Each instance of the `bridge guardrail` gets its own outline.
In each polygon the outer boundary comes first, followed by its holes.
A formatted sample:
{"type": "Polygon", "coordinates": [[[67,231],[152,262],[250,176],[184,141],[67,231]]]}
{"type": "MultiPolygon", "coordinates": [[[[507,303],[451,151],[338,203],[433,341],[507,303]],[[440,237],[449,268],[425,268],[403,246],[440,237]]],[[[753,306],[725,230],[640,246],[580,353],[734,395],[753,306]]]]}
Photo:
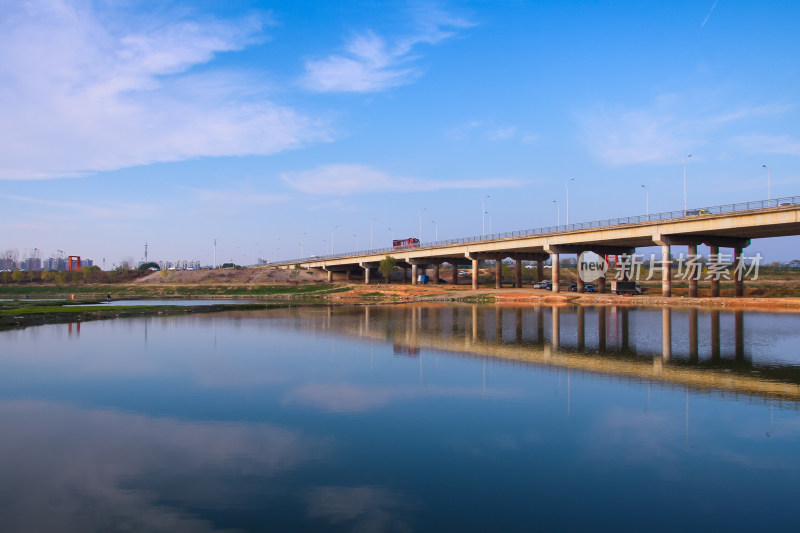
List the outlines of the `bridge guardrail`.
{"type": "Polygon", "coordinates": [[[389,247],[341,253],[279,261],[268,263],[272,266],[280,266],[306,262],[349,257],[356,255],[374,255],[402,251],[410,249],[416,250],[453,244],[459,244],[492,241],[516,237],[562,233],[570,231],[622,225],[671,220],[682,218],[694,218],[710,215],[757,210],[795,205],[800,205],[800,196],[792,196],[766,200],[745,202],[675,211],[661,212],[648,215],[642,215],[574,223],[567,225],[546,226],[538,228],[491,234],[490,235],[465,237],[422,243],[419,247],[397,249],[393,247],[389,247]]]}

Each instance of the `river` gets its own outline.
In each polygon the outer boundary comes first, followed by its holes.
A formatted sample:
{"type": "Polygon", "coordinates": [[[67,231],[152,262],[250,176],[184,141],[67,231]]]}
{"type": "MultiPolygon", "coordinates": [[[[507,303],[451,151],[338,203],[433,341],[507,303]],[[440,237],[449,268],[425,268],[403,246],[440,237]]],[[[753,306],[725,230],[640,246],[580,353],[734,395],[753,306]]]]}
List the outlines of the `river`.
{"type": "Polygon", "coordinates": [[[473,531],[699,530],[752,531],[793,527],[800,467],[800,314],[607,307],[428,305],[313,307],[49,325],[0,332],[0,530],[7,531],[473,531]]]}

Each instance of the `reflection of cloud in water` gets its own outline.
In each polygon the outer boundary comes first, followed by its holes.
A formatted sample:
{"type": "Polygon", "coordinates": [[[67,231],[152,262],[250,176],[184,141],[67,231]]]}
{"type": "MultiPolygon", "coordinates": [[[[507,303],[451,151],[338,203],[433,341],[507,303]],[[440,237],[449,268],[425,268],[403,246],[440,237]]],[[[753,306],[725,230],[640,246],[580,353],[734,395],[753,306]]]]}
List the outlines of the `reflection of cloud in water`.
{"type": "Polygon", "coordinates": [[[317,487],[309,492],[308,505],[311,518],[322,518],[333,524],[347,523],[349,530],[357,532],[369,532],[376,531],[397,532],[412,531],[411,527],[400,519],[400,516],[408,516],[413,507],[402,494],[385,488],[368,486],[350,487],[317,487]]]}
{"type": "Polygon", "coordinates": [[[295,389],[284,397],[284,404],[300,404],[330,412],[363,412],[383,407],[393,401],[402,400],[411,400],[435,397],[452,398],[508,398],[522,396],[507,390],[501,391],[495,390],[483,391],[479,388],[440,387],[422,386],[378,386],[362,387],[345,384],[308,384],[295,389]]]}
{"type": "Polygon", "coordinates": [[[323,455],[326,444],[309,442],[296,432],[264,424],[186,422],[165,418],[155,419],[135,414],[106,411],[87,411],[71,406],[42,402],[0,402],[0,422],[3,428],[0,444],[3,472],[0,482],[0,529],[4,531],[109,531],[118,529],[152,531],[215,531],[214,525],[181,509],[226,508],[237,504],[237,476],[272,477],[323,455]],[[172,507],[162,502],[175,502],[172,507]]]}

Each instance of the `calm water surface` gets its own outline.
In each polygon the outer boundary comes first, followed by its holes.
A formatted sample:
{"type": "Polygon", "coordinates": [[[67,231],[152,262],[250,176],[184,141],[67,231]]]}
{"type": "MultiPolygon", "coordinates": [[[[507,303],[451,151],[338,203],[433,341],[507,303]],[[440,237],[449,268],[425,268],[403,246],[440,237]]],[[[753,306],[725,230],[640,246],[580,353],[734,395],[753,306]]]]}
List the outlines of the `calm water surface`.
{"type": "Polygon", "coordinates": [[[313,308],[49,325],[0,333],[0,531],[484,531],[687,530],[746,531],[796,527],[794,516],[800,489],[800,315],[648,309],[404,305],[395,307],[313,308]]]}

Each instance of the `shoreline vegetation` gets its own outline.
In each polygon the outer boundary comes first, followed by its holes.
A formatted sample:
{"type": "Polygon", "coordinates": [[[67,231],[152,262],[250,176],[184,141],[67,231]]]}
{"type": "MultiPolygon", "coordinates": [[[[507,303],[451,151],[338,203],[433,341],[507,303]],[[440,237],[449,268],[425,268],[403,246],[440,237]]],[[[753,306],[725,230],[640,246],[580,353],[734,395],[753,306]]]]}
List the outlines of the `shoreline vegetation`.
{"type": "MultiPolygon", "coordinates": [[[[407,303],[473,303],[503,305],[610,305],[658,307],[664,306],[745,310],[800,312],[800,271],[781,269],[777,272],[766,271],[757,281],[745,282],[745,298],[733,298],[733,282],[722,282],[721,298],[709,298],[709,288],[701,286],[699,298],[687,298],[686,282],[673,282],[673,298],[665,298],[660,295],[660,283],[656,280],[641,282],[646,292],[638,296],[620,296],[612,294],[561,292],[534,289],[527,282],[522,289],[515,289],[507,280],[503,289],[495,289],[494,278],[489,269],[481,274],[481,288],[473,290],[466,278],[459,284],[422,285],[376,282],[366,285],[355,279],[326,282],[320,272],[253,268],[236,271],[207,271],[163,274],[155,272],[131,281],[116,283],[96,283],[86,282],[67,284],[26,282],[0,284],[0,307],[0,329],[6,329],[53,323],[63,323],[114,318],[257,310],[300,305],[365,305],[407,303]],[[114,305],[114,300],[146,300],[150,299],[220,300],[219,304],[186,305],[172,306],[167,304],[127,306],[114,305]],[[75,307],[74,304],[105,302],[110,295],[112,301],[97,307],[75,307]],[[253,303],[225,304],[226,300],[253,299],[253,303]]],[[[569,270],[562,271],[563,289],[572,281],[569,270]]],[[[450,280],[445,272],[441,279],[450,280]]]]}

